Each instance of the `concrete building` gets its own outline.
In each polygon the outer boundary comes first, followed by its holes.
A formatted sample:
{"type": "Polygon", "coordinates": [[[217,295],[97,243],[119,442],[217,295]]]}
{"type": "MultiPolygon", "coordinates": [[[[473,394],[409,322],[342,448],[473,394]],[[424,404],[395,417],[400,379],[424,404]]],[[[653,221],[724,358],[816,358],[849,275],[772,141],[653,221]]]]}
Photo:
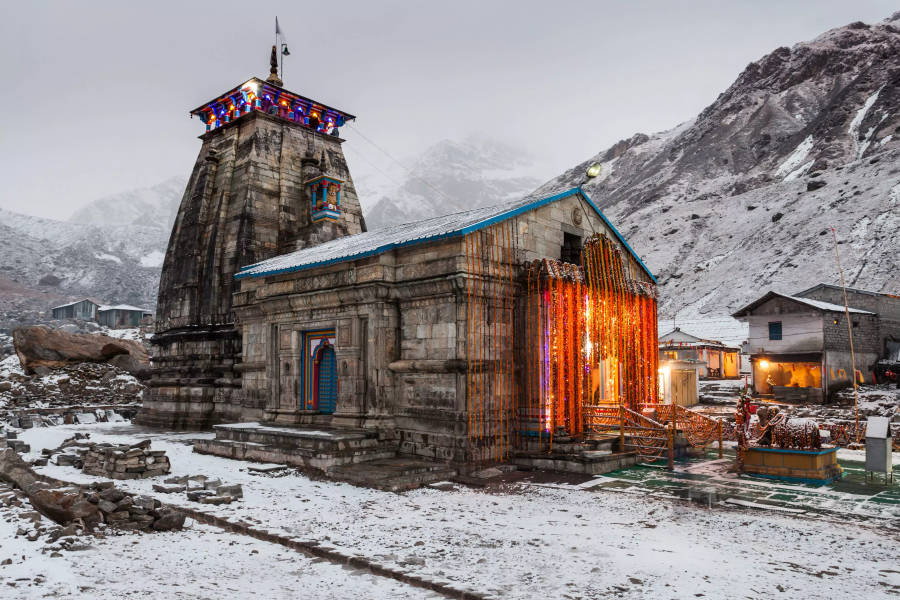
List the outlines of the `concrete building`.
{"type": "Polygon", "coordinates": [[[96,320],[99,324],[111,328],[131,328],[140,326],[153,316],[153,312],[148,309],[133,306],[125,304],[119,305],[105,305],[98,308],[96,320]]]}
{"type": "MultiPolygon", "coordinates": [[[[754,392],[758,394],[772,394],[776,399],[820,402],[834,392],[852,384],[853,373],[848,330],[844,306],[810,298],[770,292],[736,312],[734,317],[748,322],[750,334],[748,344],[753,373],[754,392]]],[[[878,315],[873,312],[851,307],[850,312],[857,371],[866,375],[881,355],[881,341],[878,315]]]]}
{"type": "Polygon", "coordinates": [[[51,309],[53,319],[69,319],[96,320],[97,316],[97,312],[101,304],[90,299],[84,299],[55,307],[51,309]]]}
{"type": "Polygon", "coordinates": [[[716,340],[709,340],[698,337],[677,327],[659,337],[659,357],[661,362],[668,360],[696,363],[698,378],[707,379],[736,379],[740,377],[741,363],[741,347],[730,347],[716,340]]]}
{"type": "MultiPolygon", "coordinates": [[[[847,302],[852,307],[876,313],[879,319],[879,340],[883,357],[897,356],[900,351],[900,295],[874,292],[853,288],[846,288],[847,302]]],[[[843,305],[844,301],[842,288],[837,285],[819,284],[813,287],[795,294],[796,296],[823,301],[838,305],[843,305]]]]}

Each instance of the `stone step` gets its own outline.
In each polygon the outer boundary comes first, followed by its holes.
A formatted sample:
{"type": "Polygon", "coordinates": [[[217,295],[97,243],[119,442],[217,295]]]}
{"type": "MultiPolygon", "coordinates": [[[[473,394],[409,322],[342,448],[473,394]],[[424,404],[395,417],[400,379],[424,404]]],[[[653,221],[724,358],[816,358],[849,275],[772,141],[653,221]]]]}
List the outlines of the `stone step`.
{"type": "Polygon", "coordinates": [[[588,452],[578,456],[556,456],[543,453],[530,453],[516,452],[511,462],[519,467],[593,475],[603,474],[631,466],[639,462],[639,458],[635,452],[593,453],[588,452]]]}
{"type": "Polygon", "coordinates": [[[409,457],[400,456],[392,458],[365,462],[359,464],[338,466],[326,469],[326,475],[334,479],[361,486],[396,492],[414,489],[428,484],[453,478],[457,475],[457,470],[444,463],[409,457]]]}
{"type": "Polygon", "coordinates": [[[194,451],[198,453],[214,455],[232,459],[283,464],[294,467],[309,468],[323,471],[331,466],[357,463],[394,457],[397,452],[397,443],[383,442],[373,447],[359,448],[345,448],[328,451],[319,449],[315,450],[307,448],[288,448],[256,442],[214,439],[216,440],[194,440],[194,451]]]}
{"type": "Polygon", "coordinates": [[[214,425],[216,440],[256,443],[279,448],[310,453],[328,453],[351,450],[375,449],[379,447],[380,443],[375,432],[365,431],[317,429],[310,429],[270,426],[257,423],[238,423],[234,424],[214,425]]]}

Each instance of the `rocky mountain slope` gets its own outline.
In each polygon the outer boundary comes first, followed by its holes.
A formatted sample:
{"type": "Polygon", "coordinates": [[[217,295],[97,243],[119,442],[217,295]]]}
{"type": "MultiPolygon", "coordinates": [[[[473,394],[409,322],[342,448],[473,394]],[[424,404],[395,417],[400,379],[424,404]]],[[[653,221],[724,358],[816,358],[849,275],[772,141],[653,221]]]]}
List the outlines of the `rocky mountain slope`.
{"type": "Polygon", "coordinates": [[[661,282],[661,315],[717,315],[731,312],[770,288],[794,293],[819,282],[839,281],[830,228],[835,228],[848,286],[900,294],[900,13],[875,25],[855,23],[830,31],[809,42],[778,49],[746,67],[734,83],[692,121],[656,135],[637,134],[588,159],[541,187],[546,193],[580,184],[620,229],[661,282]],[[600,164],[600,175],[590,179],[585,175],[589,165],[600,164]]]}
{"type": "Polygon", "coordinates": [[[160,270],[173,220],[186,182],[185,177],[174,177],[154,187],[130,191],[100,199],[81,208],[67,222],[40,218],[0,209],[0,326],[32,321],[38,312],[73,299],[87,296],[101,301],[132,304],[151,308],[155,305],[160,270]]]}
{"type": "Polygon", "coordinates": [[[46,309],[69,300],[87,296],[102,301],[154,307],[160,268],[168,233],[159,228],[133,225],[118,227],[76,224],[32,217],[0,209],[0,321],[7,315],[46,309]]]}
{"type": "Polygon", "coordinates": [[[523,196],[541,183],[534,176],[535,167],[534,159],[517,148],[492,140],[470,137],[460,141],[443,140],[431,146],[414,161],[406,161],[409,171],[396,167],[387,172],[388,179],[383,175],[355,178],[356,186],[363,200],[367,225],[371,229],[394,223],[416,220],[498,203],[523,196]]]}

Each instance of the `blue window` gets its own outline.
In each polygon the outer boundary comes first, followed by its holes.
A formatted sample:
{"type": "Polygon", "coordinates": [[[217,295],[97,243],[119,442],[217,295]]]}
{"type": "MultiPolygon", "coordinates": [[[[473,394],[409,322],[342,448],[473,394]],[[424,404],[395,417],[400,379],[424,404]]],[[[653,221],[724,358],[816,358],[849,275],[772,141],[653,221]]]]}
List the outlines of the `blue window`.
{"type": "Polygon", "coordinates": [[[782,322],[778,321],[778,322],[768,322],[769,336],[769,340],[782,340],[782,322]]]}

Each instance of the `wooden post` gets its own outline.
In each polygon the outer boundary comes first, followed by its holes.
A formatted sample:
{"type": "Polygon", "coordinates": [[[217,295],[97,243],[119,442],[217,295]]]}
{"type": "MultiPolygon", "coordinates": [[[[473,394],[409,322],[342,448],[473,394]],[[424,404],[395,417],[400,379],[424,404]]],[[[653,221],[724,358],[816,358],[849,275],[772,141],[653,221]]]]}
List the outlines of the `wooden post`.
{"type": "Polygon", "coordinates": [[[620,402],[619,409],[619,430],[620,452],[625,452],[625,436],[624,425],[625,417],[624,406],[620,402]]]}
{"type": "Polygon", "coordinates": [[[669,471],[674,470],[674,436],[675,438],[674,429],[671,423],[667,428],[668,446],[668,458],[667,467],[669,471]]]}
{"type": "Polygon", "coordinates": [[[722,423],[720,419],[717,426],[718,434],[718,456],[720,460],[723,456],[723,432],[722,423]]]}

